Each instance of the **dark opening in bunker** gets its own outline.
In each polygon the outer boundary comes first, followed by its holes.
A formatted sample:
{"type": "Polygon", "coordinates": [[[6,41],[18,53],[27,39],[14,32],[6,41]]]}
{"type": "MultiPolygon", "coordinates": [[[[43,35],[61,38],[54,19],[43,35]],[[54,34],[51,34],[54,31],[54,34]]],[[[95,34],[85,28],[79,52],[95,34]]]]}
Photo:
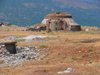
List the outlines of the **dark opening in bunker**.
{"type": "Polygon", "coordinates": [[[11,42],[9,43],[4,43],[6,48],[10,53],[11,54],[16,54],[16,42],[11,42]]]}

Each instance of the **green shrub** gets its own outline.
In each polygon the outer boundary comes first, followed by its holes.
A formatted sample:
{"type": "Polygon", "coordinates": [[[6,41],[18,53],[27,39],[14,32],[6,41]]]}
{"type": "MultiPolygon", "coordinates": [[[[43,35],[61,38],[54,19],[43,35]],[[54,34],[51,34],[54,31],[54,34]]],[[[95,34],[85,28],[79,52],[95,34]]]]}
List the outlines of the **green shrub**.
{"type": "Polygon", "coordinates": [[[52,31],[50,30],[45,31],[48,33],[52,33],[52,31]]]}
{"type": "Polygon", "coordinates": [[[2,60],[0,60],[0,64],[1,64],[5,61],[2,60]]]}
{"type": "Polygon", "coordinates": [[[28,56],[28,60],[30,60],[32,58],[28,56]]]}

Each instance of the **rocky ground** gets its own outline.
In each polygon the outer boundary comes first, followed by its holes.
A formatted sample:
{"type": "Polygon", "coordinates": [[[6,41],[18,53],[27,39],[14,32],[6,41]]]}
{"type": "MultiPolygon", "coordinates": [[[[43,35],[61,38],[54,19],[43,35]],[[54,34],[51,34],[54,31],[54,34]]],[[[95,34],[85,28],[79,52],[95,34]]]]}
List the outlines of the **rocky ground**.
{"type": "MultiPolygon", "coordinates": [[[[43,55],[43,53],[39,52],[42,50],[40,48],[32,46],[28,46],[20,47],[16,45],[16,51],[17,53],[16,54],[12,54],[6,49],[5,44],[1,44],[0,47],[0,59],[1,57],[0,62],[3,64],[0,64],[0,67],[12,67],[20,65],[22,66],[22,63],[25,62],[30,61],[39,60],[39,56],[41,56],[42,53],[42,56],[41,58],[43,58],[47,56],[47,55],[46,51],[43,55]]],[[[37,42],[46,41],[43,39],[44,38],[43,36],[38,36],[39,38],[34,38],[36,37],[34,36],[35,37],[30,36],[32,37],[27,36],[29,37],[24,37],[18,38],[15,36],[10,36],[5,38],[4,38],[0,40],[1,42],[6,41],[12,41],[22,39],[26,39],[25,43],[35,42],[33,41],[37,42]],[[43,37],[42,39],[39,37],[43,37]],[[32,39],[33,37],[34,39],[32,39]]],[[[49,48],[46,49],[45,47],[43,50],[49,50],[49,48]]]]}
{"type": "Polygon", "coordinates": [[[5,48],[1,48],[2,52],[1,50],[0,58],[1,57],[0,61],[2,61],[2,64],[0,64],[0,67],[12,67],[20,65],[22,66],[22,63],[25,62],[30,61],[39,60],[39,56],[42,54],[42,56],[46,57],[44,56],[47,56],[47,53],[44,53],[45,54],[43,55],[44,54],[40,52],[40,49],[36,47],[28,46],[24,47],[17,47],[17,53],[15,54],[9,54],[11,53],[6,50],[2,50],[5,48]]]}
{"type": "MultiPolygon", "coordinates": [[[[39,52],[42,50],[40,48],[31,46],[28,46],[20,47],[16,45],[16,47],[17,53],[15,54],[10,54],[10,53],[6,48],[4,44],[1,44],[0,47],[0,58],[1,56],[0,62],[3,64],[0,64],[0,67],[12,67],[20,65],[22,65],[23,62],[32,61],[41,59],[39,57],[39,55],[40,57],[42,53],[42,56],[41,58],[45,58],[47,55],[46,51],[43,55],[43,53],[39,52]]],[[[35,42],[34,41],[36,42],[49,41],[51,40],[44,40],[43,38],[47,36],[31,36],[18,38],[15,36],[10,36],[5,38],[4,38],[0,40],[1,42],[6,41],[11,41],[25,39],[26,40],[25,43],[35,42]]],[[[45,49],[47,48],[42,49],[43,50],[49,50],[49,48],[45,49]]]]}
{"type": "MultiPolygon", "coordinates": [[[[6,49],[2,43],[0,46],[0,75],[41,75],[39,74],[44,75],[100,75],[100,38],[100,32],[96,28],[88,27],[87,28],[83,27],[83,31],[77,32],[50,32],[50,33],[42,31],[42,32],[25,31],[16,31],[17,28],[13,29],[15,30],[13,31],[9,29],[9,31],[7,30],[0,30],[0,43],[7,41],[16,41],[17,43],[17,53],[15,54],[10,54],[6,49]],[[33,38],[33,36],[47,36],[44,38],[37,37],[33,38]],[[24,38],[24,40],[22,40],[23,36],[24,38]],[[31,37],[33,39],[28,39],[31,37]],[[88,30],[85,29],[89,28],[88,29],[88,30]],[[21,39],[19,39],[20,37],[21,39]],[[51,37],[52,36],[54,37],[51,37]]],[[[20,29],[20,28],[17,29],[21,30],[20,29]]]]}

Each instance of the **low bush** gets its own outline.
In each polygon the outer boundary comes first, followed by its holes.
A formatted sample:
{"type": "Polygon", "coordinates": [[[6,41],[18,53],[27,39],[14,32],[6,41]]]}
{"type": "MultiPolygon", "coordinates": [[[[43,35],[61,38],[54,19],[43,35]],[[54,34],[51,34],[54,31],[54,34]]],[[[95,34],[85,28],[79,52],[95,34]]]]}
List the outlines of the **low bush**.
{"type": "Polygon", "coordinates": [[[52,33],[52,31],[50,30],[45,31],[48,33],[52,33]]]}

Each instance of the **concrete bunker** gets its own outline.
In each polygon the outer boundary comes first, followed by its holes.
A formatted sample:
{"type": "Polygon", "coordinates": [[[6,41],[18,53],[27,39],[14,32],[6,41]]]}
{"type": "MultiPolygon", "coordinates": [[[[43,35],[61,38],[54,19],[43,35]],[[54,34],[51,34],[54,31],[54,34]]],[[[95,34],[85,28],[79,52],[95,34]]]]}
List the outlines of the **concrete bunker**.
{"type": "Polygon", "coordinates": [[[17,53],[16,46],[16,42],[7,42],[5,43],[1,43],[0,46],[1,44],[2,53],[5,52],[5,55],[7,51],[11,53],[9,54],[16,54],[17,53]]]}
{"type": "Polygon", "coordinates": [[[65,30],[74,31],[80,31],[81,30],[81,26],[75,22],[73,18],[72,19],[72,15],[66,13],[60,12],[54,12],[52,13],[51,13],[45,16],[41,24],[40,23],[40,28],[42,26],[46,26],[46,30],[54,30],[52,31],[59,30],[64,30],[67,31],[65,30]]]}

